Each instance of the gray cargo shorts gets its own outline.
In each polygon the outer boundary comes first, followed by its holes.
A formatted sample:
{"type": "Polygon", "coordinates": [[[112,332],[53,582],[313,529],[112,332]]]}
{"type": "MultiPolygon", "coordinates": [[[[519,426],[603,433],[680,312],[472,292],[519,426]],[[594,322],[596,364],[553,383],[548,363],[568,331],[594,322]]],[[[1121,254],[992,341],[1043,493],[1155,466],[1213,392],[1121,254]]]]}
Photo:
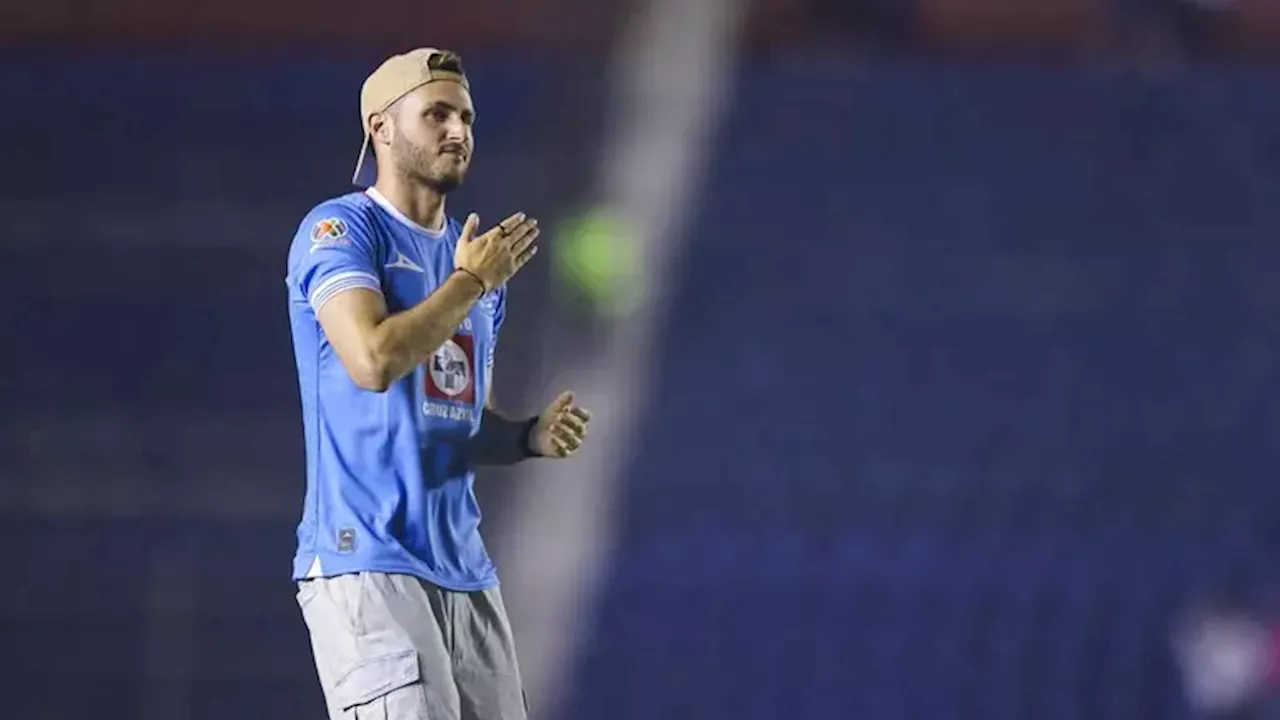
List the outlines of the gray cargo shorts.
{"type": "Polygon", "coordinates": [[[451,592],[408,575],[365,572],[300,581],[297,598],[309,632],[319,677],[331,720],[525,720],[527,713],[510,624],[498,588],[472,592],[451,592]]]}

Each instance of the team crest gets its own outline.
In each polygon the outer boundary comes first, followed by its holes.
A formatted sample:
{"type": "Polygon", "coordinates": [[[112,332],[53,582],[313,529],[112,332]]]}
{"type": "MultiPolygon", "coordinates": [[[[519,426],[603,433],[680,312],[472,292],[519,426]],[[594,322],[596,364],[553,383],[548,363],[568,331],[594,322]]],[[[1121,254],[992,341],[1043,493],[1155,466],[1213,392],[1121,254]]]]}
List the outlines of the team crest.
{"type": "Polygon", "coordinates": [[[312,228],[310,232],[310,239],[314,246],[341,244],[347,242],[348,227],[345,221],[340,218],[329,218],[318,221],[312,228]]]}
{"type": "Polygon", "coordinates": [[[474,403],[476,390],[473,363],[474,339],[470,336],[459,334],[444,343],[428,361],[425,376],[425,393],[428,398],[468,404],[474,403]]]}

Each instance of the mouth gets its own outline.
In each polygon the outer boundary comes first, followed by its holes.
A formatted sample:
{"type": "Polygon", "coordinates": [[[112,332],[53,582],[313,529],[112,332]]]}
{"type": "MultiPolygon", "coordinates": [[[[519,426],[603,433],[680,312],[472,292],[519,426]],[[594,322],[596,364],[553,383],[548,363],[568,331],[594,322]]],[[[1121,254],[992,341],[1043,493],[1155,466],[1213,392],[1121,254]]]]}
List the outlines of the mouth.
{"type": "Polygon", "coordinates": [[[453,156],[460,160],[465,160],[467,156],[466,150],[459,146],[451,146],[440,149],[439,155],[444,156],[453,156]]]}

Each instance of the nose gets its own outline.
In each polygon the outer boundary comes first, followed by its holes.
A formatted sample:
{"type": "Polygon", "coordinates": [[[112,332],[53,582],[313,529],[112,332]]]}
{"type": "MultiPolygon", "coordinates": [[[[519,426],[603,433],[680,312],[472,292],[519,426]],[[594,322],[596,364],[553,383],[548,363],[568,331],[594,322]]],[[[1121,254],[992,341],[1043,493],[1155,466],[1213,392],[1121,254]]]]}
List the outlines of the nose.
{"type": "Polygon", "coordinates": [[[448,143],[458,143],[465,144],[468,134],[468,128],[464,122],[459,118],[455,116],[444,124],[444,133],[443,142],[448,143]]]}

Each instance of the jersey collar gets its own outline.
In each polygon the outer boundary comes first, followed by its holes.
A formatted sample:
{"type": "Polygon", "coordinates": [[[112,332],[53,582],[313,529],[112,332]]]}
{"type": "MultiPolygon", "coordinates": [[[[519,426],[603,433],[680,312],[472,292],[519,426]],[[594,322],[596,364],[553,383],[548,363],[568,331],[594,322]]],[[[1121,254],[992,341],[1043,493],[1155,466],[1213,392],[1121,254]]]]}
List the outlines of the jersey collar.
{"type": "Polygon", "coordinates": [[[396,220],[410,229],[434,239],[438,239],[444,236],[448,226],[448,218],[445,218],[443,226],[440,230],[431,230],[411,220],[398,209],[374,187],[370,187],[365,190],[366,195],[396,220]]]}

